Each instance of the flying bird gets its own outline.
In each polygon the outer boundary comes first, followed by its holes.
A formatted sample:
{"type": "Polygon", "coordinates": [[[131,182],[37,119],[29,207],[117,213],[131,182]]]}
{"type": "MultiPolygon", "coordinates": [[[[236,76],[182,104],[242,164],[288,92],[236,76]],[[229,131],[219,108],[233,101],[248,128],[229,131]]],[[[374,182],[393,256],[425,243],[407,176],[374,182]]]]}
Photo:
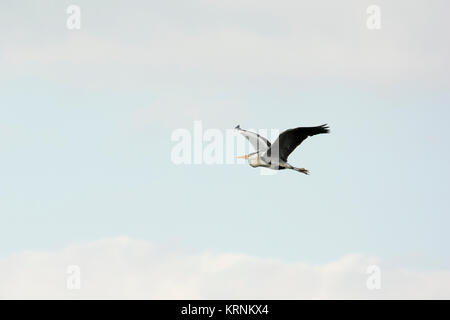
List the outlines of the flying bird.
{"type": "Polygon", "coordinates": [[[318,134],[329,133],[329,128],[327,124],[314,127],[300,127],[287,130],[281,133],[274,143],[272,144],[265,138],[256,133],[251,132],[240,128],[240,124],[235,127],[250,143],[257,151],[246,155],[236,157],[238,158],[247,159],[251,167],[264,167],[276,170],[291,169],[305,174],[309,174],[309,171],[303,168],[298,168],[293,166],[288,163],[288,156],[307,138],[318,134]]]}

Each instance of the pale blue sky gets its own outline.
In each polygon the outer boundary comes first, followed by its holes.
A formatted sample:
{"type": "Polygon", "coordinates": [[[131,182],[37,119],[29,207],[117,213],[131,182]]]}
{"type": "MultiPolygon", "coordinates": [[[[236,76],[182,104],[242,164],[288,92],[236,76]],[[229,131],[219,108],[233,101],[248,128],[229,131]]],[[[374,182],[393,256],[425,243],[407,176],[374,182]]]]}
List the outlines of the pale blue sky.
{"type": "Polygon", "coordinates": [[[431,9],[425,1],[416,1],[417,7],[403,0],[394,6],[380,0],[384,20],[380,31],[368,31],[365,26],[365,9],[370,3],[347,1],[332,10],[324,0],[314,7],[298,4],[298,20],[289,5],[272,11],[273,3],[247,1],[218,5],[198,0],[188,4],[128,3],[77,1],[82,9],[82,30],[70,31],[65,28],[65,4],[44,0],[39,7],[33,2],[1,2],[1,28],[0,57],[0,255],[32,249],[60,248],[70,243],[122,235],[199,250],[239,252],[260,256],[317,263],[332,260],[353,252],[378,256],[396,265],[418,268],[449,269],[448,245],[450,160],[448,120],[450,115],[448,27],[448,3],[438,0],[431,9]],[[291,155],[291,164],[311,170],[310,177],[287,171],[273,176],[260,176],[259,171],[243,165],[206,165],[174,166],[170,160],[172,130],[182,127],[191,129],[194,120],[202,120],[205,128],[229,129],[240,123],[241,127],[286,129],[294,126],[330,124],[331,135],[311,138],[291,155]]]}

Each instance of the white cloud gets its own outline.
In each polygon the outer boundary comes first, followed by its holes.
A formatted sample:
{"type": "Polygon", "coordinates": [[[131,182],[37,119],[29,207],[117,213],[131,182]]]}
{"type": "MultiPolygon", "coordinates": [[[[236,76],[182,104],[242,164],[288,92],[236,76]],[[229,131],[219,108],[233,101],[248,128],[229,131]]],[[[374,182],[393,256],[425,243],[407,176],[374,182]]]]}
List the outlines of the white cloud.
{"type": "Polygon", "coordinates": [[[110,6],[108,18],[98,14],[98,7],[87,3],[81,5],[86,27],[78,32],[71,32],[58,25],[64,16],[57,18],[60,12],[42,6],[42,15],[48,15],[47,30],[29,28],[28,24],[35,21],[30,18],[12,26],[5,32],[22,33],[23,37],[8,37],[1,46],[0,65],[13,73],[35,72],[53,79],[70,80],[78,76],[87,82],[134,86],[198,82],[205,83],[228,81],[232,82],[277,77],[308,79],[316,77],[335,77],[360,80],[372,80],[390,83],[394,80],[406,81],[412,78],[429,78],[448,81],[448,44],[439,40],[442,32],[448,28],[448,22],[438,26],[434,20],[445,21],[446,3],[441,1],[432,12],[426,1],[416,1],[411,11],[411,2],[381,3],[383,27],[379,32],[366,29],[366,9],[368,5],[355,0],[336,3],[321,0],[314,4],[288,0],[283,0],[275,5],[270,1],[199,1],[178,5],[183,7],[183,14],[166,6],[137,2],[134,6],[110,6]],[[136,14],[145,11],[145,16],[136,14]],[[114,24],[110,21],[115,16],[114,24]]]}
{"type": "Polygon", "coordinates": [[[431,271],[420,272],[387,267],[377,259],[361,255],[349,255],[333,262],[319,265],[300,263],[292,263],[254,257],[242,254],[218,253],[188,253],[172,248],[157,246],[148,242],[119,237],[70,247],[54,252],[27,252],[8,256],[0,260],[0,298],[23,298],[92,299],[96,298],[177,299],[187,298],[192,299],[306,299],[315,298],[336,299],[359,298],[363,299],[378,298],[450,298],[450,271],[437,272],[431,271]],[[367,274],[367,267],[373,264],[380,265],[382,289],[369,291],[366,286],[367,274]],[[81,269],[81,290],[69,290],[66,286],[67,275],[66,270],[68,265],[78,265],[81,269]]]}
{"type": "Polygon", "coordinates": [[[295,93],[306,84],[330,80],[334,83],[366,81],[384,85],[406,85],[410,82],[435,88],[449,85],[449,59],[450,45],[442,40],[448,27],[446,16],[448,3],[440,0],[432,9],[425,0],[386,2],[379,2],[382,12],[382,30],[371,31],[366,28],[366,7],[373,3],[354,0],[339,2],[326,1],[304,2],[291,0],[271,1],[222,1],[196,0],[188,3],[182,1],[169,4],[134,1],[123,5],[106,2],[81,2],[83,26],[79,31],[67,31],[65,7],[47,2],[17,5],[0,10],[0,19],[10,26],[0,32],[3,41],[0,45],[0,79],[40,79],[64,85],[93,89],[124,90],[131,92],[149,92],[155,99],[154,103],[142,104],[144,111],[135,115],[143,118],[145,123],[169,123],[171,127],[183,126],[197,118],[214,121],[213,125],[224,126],[235,122],[232,115],[238,114],[240,120],[247,116],[241,112],[248,109],[245,94],[276,93],[278,87],[295,93]]]}

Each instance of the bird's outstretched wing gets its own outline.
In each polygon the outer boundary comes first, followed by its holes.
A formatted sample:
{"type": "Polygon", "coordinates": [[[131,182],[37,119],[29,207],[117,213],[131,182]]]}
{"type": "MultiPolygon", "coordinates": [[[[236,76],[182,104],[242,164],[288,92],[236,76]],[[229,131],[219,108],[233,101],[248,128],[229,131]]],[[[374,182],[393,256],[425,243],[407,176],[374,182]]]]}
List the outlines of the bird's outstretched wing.
{"type": "Polygon", "coordinates": [[[265,151],[269,149],[271,145],[271,143],[265,138],[256,133],[241,129],[239,125],[238,125],[234,128],[237,130],[246,138],[248,139],[251,145],[255,148],[257,152],[265,151]]]}
{"type": "Polygon", "coordinates": [[[326,123],[324,125],[313,127],[300,127],[287,130],[281,133],[277,139],[267,151],[265,156],[272,157],[276,157],[283,161],[287,162],[288,157],[307,137],[319,134],[325,133],[329,133],[329,129],[326,123]]]}

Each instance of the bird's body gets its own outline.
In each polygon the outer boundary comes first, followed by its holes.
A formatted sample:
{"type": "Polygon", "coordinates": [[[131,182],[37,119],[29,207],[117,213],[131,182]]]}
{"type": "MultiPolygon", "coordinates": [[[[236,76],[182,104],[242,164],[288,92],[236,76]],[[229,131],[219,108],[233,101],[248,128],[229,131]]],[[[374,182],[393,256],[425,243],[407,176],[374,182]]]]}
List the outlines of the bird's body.
{"type": "Polygon", "coordinates": [[[243,156],[237,158],[241,158],[248,159],[249,165],[253,167],[264,167],[276,170],[290,169],[307,174],[309,173],[307,169],[294,167],[287,162],[288,155],[293,152],[297,146],[301,144],[307,137],[324,133],[329,133],[329,128],[325,125],[314,127],[300,127],[287,130],[281,133],[276,141],[272,144],[265,138],[255,133],[241,129],[239,125],[235,129],[239,130],[242,135],[247,138],[252,145],[256,148],[256,152],[243,156]]]}
{"type": "Polygon", "coordinates": [[[247,159],[248,159],[249,165],[253,167],[263,167],[270,168],[273,166],[276,170],[280,170],[285,169],[288,167],[287,163],[280,161],[276,162],[272,161],[273,159],[265,157],[262,153],[255,152],[257,153],[250,154],[247,159]]]}
{"type": "Polygon", "coordinates": [[[264,161],[259,153],[255,153],[250,155],[249,154],[248,161],[250,166],[255,167],[270,167],[270,163],[264,161]]]}

